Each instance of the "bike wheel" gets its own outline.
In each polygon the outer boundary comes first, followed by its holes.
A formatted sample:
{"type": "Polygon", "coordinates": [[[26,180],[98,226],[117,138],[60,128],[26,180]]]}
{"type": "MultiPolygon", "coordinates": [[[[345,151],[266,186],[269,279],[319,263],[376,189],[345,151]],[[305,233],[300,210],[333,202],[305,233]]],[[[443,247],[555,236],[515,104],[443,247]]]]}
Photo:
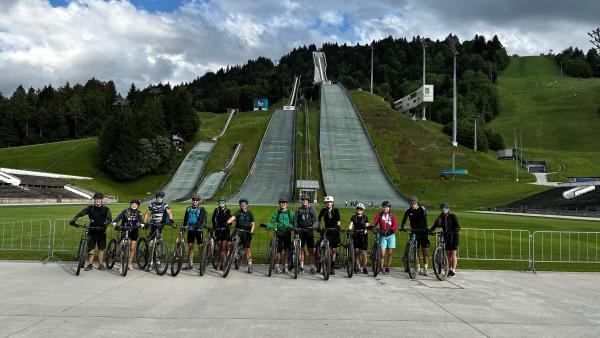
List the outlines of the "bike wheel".
{"type": "Polygon", "coordinates": [[[315,251],[315,263],[316,271],[317,273],[321,273],[322,262],[321,259],[321,253],[320,244],[317,244],[316,247],[317,248],[315,251]]]}
{"type": "Polygon", "coordinates": [[[409,248],[408,257],[408,272],[409,276],[411,279],[415,279],[417,274],[417,267],[418,263],[417,254],[417,250],[416,245],[412,244],[411,244],[409,248]]]}
{"type": "Polygon", "coordinates": [[[349,242],[349,243],[346,249],[346,266],[348,277],[348,278],[352,278],[353,276],[355,264],[355,254],[354,247],[352,242],[349,242]]]}
{"type": "Polygon", "coordinates": [[[154,264],[155,270],[158,275],[164,275],[168,269],[169,261],[168,250],[167,245],[161,240],[156,242],[154,250],[155,250],[154,264]]]}
{"type": "Polygon", "coordinates": [[[373,276],[376,277],[378,276],[380,265],[380,248],[376,246],[373,246],[372,256],[372,266],[373,276]]]}
{"type": "Polygon", "coordinates": [[[232,264],[235,258],[238,244],[237,241],[233,241],[231,244],[228,255],[223,272],[223,278],[226,278],[229,273],[232,264]]]}
{"type": "Polygon", "coordinates": [[[434,273],[438,280],[442,281],[447,279],[448,271],[448,258],[444,248],[438,247],[434,250],[433,261],[433,267],[434,273]]]}
{"type": "Polygon", "coordinates": [[[235,270],[238,270],[241,265],[241,261],[243,256],[243,250],[240,245],[235,252],[234,261],[235,266],[235,270]]]}
{"type": "Polygon", "coordinates": [[[271,242],[269,252],[268,273],[268,277],[271,277],[273,271],[275,266],[275,259],[277,252],[277,242],[275,237],[274,237],[271,242]]]}
{"type": "Polygon", "coordinates": [[[322,258],[322,265],[324,280],[326,281],[329,279],[331,270],[331,254],[330,249],[328,244],[324,244],[322,247],[321,260],[322,258]]]}
{"type": "Polygon", "coordinates": [[[77,264],[76,275],[79,275],[80,273],[81,268],[84,266],[85,262],[85,258],[87,255],[87,242],[85,238],[80,239],[80,244],[78,249],[77,264]]]}
{"type": "Polygon", "coordinates": [[[107,247],[106,254],[107,264],[106,266],[108,270],[111,270],[114,266],[117,259],[116,244],[116,239],[112,239],[109,243],[107,247]]]}
{"type": "Polygon", "coordinates": [[[409,254],[410,244],[407,244],[405,248],[404,253],[402,258],[404,270],[405,272],[409,272],[409,262],[408,258],[409,254]]]}
{"type": "Polygon", "coordinates": [[[129,242],[124,242],[120,245],[122,245],[121,252],[121,267],[122,271],[121,272],[122,276],[126,276],[127,272],[128,272],[129,258],[130,251],[129,242]]]}
{"type": "Polygon", "coordinates": [[[213,248],[212,264],[214,269],[216,270],[218,267],[219,262],[220,264],[221,248],[221,244],[220,242],[216,242],[213,248]]]}
{"type": "Polygon", "coordinates": [[[146,238],[141,237],[136,244],[136,261],[139,269],[143,270],[147,267],[148,263],[148,244],[146,238]]]}
{"type": "Polygon", "coordinates": [[[213,251],[212,247],[214,244],[210,242],[203,244],[203,252],[201,257],[200,258],[199,274],[202,276],[204,275],[209,262],[209,258],[212,261],[211,255],[213,251]]]}
{"type": "Polygon", "coordinates": [[[178,241],[176,245],[176,247],[173,253],[172,261],[170,270],[173,277],[177,276],[181,269],[183,263],[184,249],[184,244],[182,241],[178,241]]]}
{"type": "Polygon", "coordinates": [[[293,256],[294,272],[294,279],[297,279],[299,271],[299,262],[300,250],[301,248],[300,243],[295,243],[294,248],[293,256]]]}

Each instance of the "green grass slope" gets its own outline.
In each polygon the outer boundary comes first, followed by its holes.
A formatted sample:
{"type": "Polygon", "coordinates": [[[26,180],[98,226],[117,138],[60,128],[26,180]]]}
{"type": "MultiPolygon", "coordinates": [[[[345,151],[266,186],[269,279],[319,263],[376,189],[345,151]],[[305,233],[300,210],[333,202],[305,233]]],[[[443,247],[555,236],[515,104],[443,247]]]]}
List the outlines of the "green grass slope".
{"type": "Polygon", "coordinates": [[[460,146],[456,150],[456,169],[469,169],[469,175],[452,181],[441,181],[437,170],[452,168],[452,159],[453,149],[449,137],[443,133],[441,125],[430,121],[413,121],[405,115],[390,108],[389,104],[380,97],[364,91],[352,91],[351,95],[360,112],[385,168],[392,180],[402,192],[408,195],[418,195],[427,205],[438,205],[442,201],[448,201],[455,209],[465,210],[475,208],[497,206],[546,189],[525,183],[533,181],[533,177],[521,171],[521,182],[515,182],[515,167],[513,162],[499,161],[495,159],[495,154],[491,152],[482,153],[460,146]]]}
{"type": "Polygon", "coordinates": [[[600,78],[581,79],[564,76],[560,78],[560,69],[552,59],[539,56],[528,57],[512,57],[509,65],[498,81],[500,96],[501,114],[489,124],[491,128],[502,133],[507,141],[507,147],[514,144],[514,130],[522,131],[524,154],[525,159],[549,160],[551,171],[558,172],[550,177],[556,180],[565,180],[567,176],[600,176],[600,159],[597,155],[600,150],[600,145],[597,134],[600,129],[600,116],[597,111],[600,106],[600,78]]]}

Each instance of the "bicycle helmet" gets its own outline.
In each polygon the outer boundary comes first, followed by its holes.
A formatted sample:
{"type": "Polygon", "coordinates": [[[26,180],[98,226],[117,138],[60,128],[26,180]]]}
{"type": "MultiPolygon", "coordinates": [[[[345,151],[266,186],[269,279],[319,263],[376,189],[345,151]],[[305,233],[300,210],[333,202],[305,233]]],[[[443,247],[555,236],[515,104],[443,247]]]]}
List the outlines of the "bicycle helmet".
{"type": "Polygon", "coordinates": [[[288,203],[288,199],[286,197],[282,197],[279,199],[279,203],[288,203]]]}
{"type": "Polygon", "coordinates": [[[246,205],[249,204],[249,200],[247,198],[243,197],[239,200],[239,204],[242,205],[240,204],[245,203],[246,205]]]}
{"type": "Polygon", "coordinates": [[[414,196],[410,198],[409,203],[412,204],[418,204],[419,202],[418,197],[414,196]]]}
{"type": "Polygon", "coordinates": [[[307,195],[302,195],[300,199],[301,201],[306,200],[310,201],[310,197],[307,195]]]}
{"type": "Polygon", "coordinates": [[[96,192],[95,194],[94,192],[93,199],[103,199],[104,197],[104,195],[100,192],[96,192]]]}
{"type": "Polygon", "coordinates": [[[226,201],[225,197],[220,197],[218,201],[218,204],[221,205],[225,205],[226,201]]]}
{"type": "Polygon", "coordinates": [[[165,192],[163,191],[159,191],[161,192],[157,192],[155,195],[155,198],[164,198],[165,196],[165,192]]]}
{"type": "Polygon", "coordinates": [[[201,200],[201,198],[199,194],[193,194],[191,198],[193,199],[191,200],[201,200]]]}
{"type": "Polygon", "coordinates": [[[382,204],[382,208],[385,207],[390,207],[391,209],[391,203],[388,201],[383,201],[382,204]]]}
{"type": "Polygon", "coordinates": [[[324,202],[332,202],[333,204],[334,200],[334,197],[332,196],[327,196],[324,198],[324,202]]]}
{"type": "Polygon", "coordinates": [[[363,203],[359,203],[356,205],[356,209],[363,209],[364,211],[365,207],[363,203]]]}
{"type": "Polygon", "coordinates": [[[449,208],[449,204],[446,202],[442,202],[440,206],[440,210],[443,211],[448,210],[449,208]]]}
{"type": "Polygon", "coordinates": [[[134,200],[131,200],[130,204],[133,204],[134,203],[138,205],[138,206],[141,205],[141,200],[137,199],[132,199],[134,200]]]}

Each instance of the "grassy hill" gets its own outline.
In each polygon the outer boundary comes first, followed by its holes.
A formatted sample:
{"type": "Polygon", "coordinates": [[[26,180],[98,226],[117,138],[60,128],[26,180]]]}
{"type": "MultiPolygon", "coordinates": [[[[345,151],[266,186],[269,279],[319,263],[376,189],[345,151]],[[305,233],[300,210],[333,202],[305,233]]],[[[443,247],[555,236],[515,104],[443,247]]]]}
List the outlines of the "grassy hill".
{"type": "Polygon", "coordinates": [[[374,94],[362,91],[354,91],[350,94],[360,111],[366,126],[384,165],[394,183],[405,194],[419,196],[426,204],[437,205],[442,201],[448,201],[456,209],[465,210],[474,208],[495,206],[510,202],[517,198],[538,192],[545,189],[525,183],[533,181],[533,177],[521,171],[521,182],[515,182],[515,167],[513,162],[497,161],[493,152],[475,152],[470,149],[460,146],[456,149],[456,169],[469,169],[469,176],[460,177],[453,181],[441,181],[437,170],[452,168],[453,148],[450,143],[450,138],[442,132],[442,125],[429,121],[413,121],[405,115],[391,109],[389,103],[374,94]]]}
{"type": "Polygon", "coordinates": [[[600,115],[598,111],[600,104],[600,78],[581,79],[564,76],[560,78],[560,69],[551,58],[539,56],[512,57],[509,65],[498,81],[500,96],[501,115],[490,123],[491,128],[502,133],[506,139],[508,147],[514,144],[514,129],[522,130],[524,157],[528,159],[548,160],[552,171],[557,171],[550,178],[556,180],[565,180],[567,176],[600,176],[600,159],[597,155],[600,150],[600,145],[597,134],[600,129],[600,115]]]}
{"type": "MultiPolygon", "coordinates": [[[[134,181],[125,183],[115,181],[106,173],[100,169],[99,147],[95,138],[85,139],[29,146],[0,149],[0,166],[19,169],[30,169],[58,173],[94,177],[92,181],[73,181],[73,183],[95,191],[101,191],[106,194],[118,196],[122,200],[143,196],[147,193],[161,189],[169,180],[176,167],[171,172],[158,175],[148,175],[134,181]]],[[[193,139],[186,143],[184,150],[188,151],[200,140],[210,140],[224,124],[226,118],[226,114],[200,113],[201,126],[193,139]]],[[[185,156],[182,153],[180,160],[185,156]]]]}

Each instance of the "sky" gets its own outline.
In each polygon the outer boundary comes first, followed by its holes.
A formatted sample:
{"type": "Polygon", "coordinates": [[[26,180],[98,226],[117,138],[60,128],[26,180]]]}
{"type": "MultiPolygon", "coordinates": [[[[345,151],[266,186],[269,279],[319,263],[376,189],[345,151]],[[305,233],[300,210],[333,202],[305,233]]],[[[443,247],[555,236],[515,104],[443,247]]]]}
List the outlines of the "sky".
{"type": "Polygon", "coordinates": [[[457,34],[461,40],[470,39],[477,33],[489,38],[497,34],[510,54],[535,55],[552,50],[556,52],[573,45],[587,51],[591,46],[587,33],[599,25],[600,1],[565,0],[421,0],[417,1],[401,0],[331,0],[268,0],[258,1],[236,0],[109,0],[0,0],[0,92],[9,97],[17,86],[40,88],[46,85],[61,86],[67,83],[82,83],[92,77],[105,81],[113,80],[121,93],[125,93],[132,83],[139,87],[161,82],[175,84],[191,81],[202,74],[230,65],[242,64],[261,55],[277,60],[295,47],[313,43],[318,46],[325,42],[363,44],[390,36],[411,38],[418,35],[441,40],[451,33],[457,34]]]}

